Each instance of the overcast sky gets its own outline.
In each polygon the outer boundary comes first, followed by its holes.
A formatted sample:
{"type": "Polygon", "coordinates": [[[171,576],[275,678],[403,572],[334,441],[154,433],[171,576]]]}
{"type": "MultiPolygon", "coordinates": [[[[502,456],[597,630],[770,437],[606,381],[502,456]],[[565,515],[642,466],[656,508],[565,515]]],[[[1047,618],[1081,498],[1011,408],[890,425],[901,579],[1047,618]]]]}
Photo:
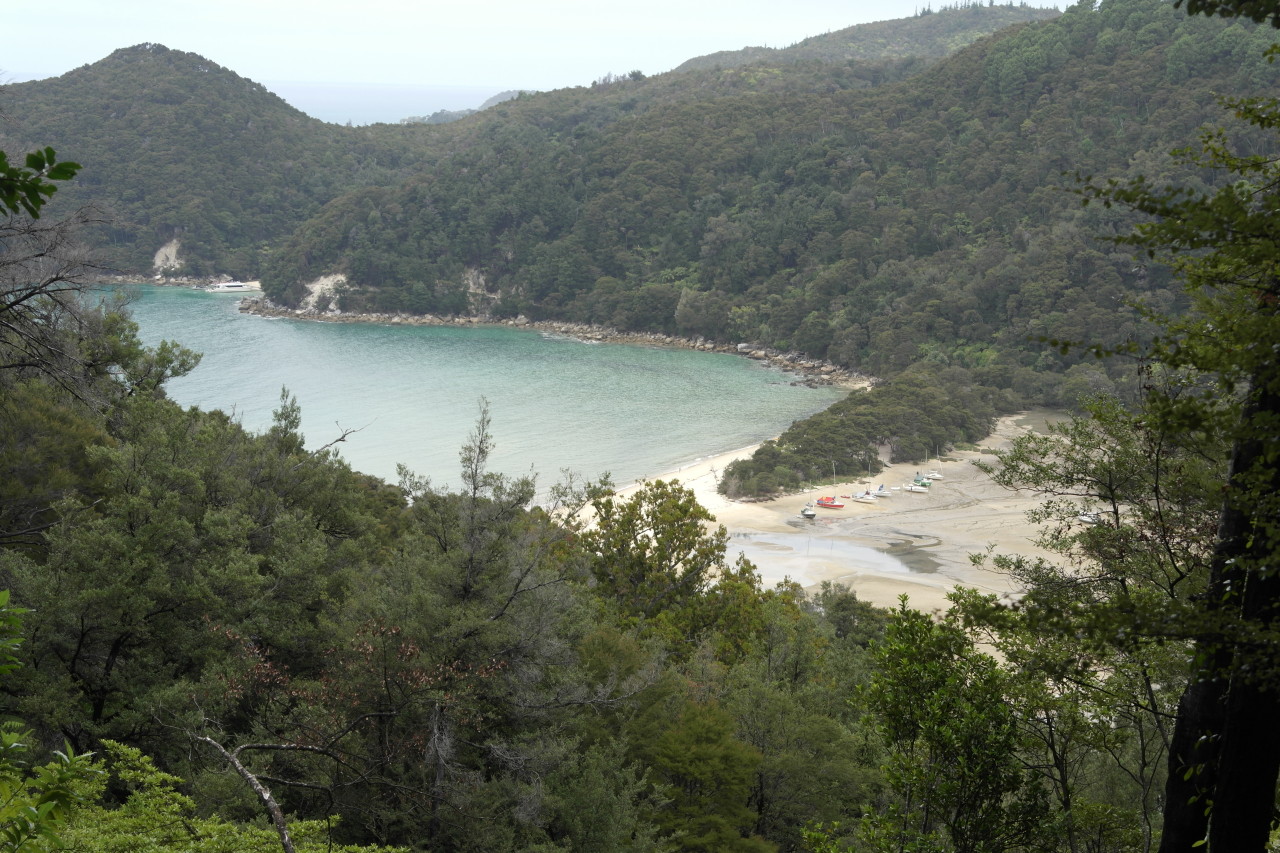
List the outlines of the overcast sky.
{"type": "MultiPolygon", "coordinates": [[[[785,47],[804,38],[866,22],[909,17],[934,0],[587,0],[437,2],[408,0],[60,0],[9,0],[4,15],[4,50],[0,55],[0,68],[12,81],[54,76],[109,55],[114,49],[150,42],[198,54],[257,82],[367,83],[543,90],[588,84],[607,73],[624,74],[636,68],[648,74],[664,72],[693,56],[751,46],[785,47]]],[[[1052,0],[1031,0],[1037,5],[1055,5],[1052,0]]]]}

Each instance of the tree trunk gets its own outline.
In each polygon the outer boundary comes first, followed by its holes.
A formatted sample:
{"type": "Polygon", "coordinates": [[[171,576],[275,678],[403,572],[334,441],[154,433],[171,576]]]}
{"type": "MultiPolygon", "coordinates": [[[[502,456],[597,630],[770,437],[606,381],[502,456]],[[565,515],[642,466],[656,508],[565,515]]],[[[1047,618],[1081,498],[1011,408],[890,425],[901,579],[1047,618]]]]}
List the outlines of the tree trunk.
{"type": "Polygon", "coordinates": [[[1170,752],[1161,841],[1158,853],[1190,853],[1195,845],[1207,837],[1209,822],[1208,806],[1216,784],[1219,742],[1213,733],[1221,731],[1225,714],[1226,679],[1213,677],[1213,672],[1229,665],[1230,656],[1220,649],[1201,651],[1207,658],[1196,667],[1179,703],[1170,752]]]}
{"type": "MultiPolygon", "coordinates": [[[[1237,653],[1226,704],[1225,724],[1222,728],[1218,777],[1210,823],[1209,846],[1213,851],[1262,851],[1266,849],[1275,805],[1277,779],[1280,774],[1280,694],[1276,690],[1274,673],[1263,670],[1272,662],[1260,660],[1266,651],[1250,649],[1237,653]]],[[[1280,595],[1280,575],[1273,566],[1266,566],[1272,571],[1266,576],[1256,567],[1247,579],[1243,599],[1243,623],[1246,629],[1262,634],[1275,629],[1280,595]]]]}
{"type": "Polygon", "coordinates": [[[1166,790],[1165,817],[1160,853],[1190,853],[1207,838],[1209,853],[1262,853],[1267,847],[1280,772],[1280,696],[1275,687],[1274,660],[1266,646],[1266,635],[1280,623],[1280,573],[1273,564],[1279,551],[1274,519],[1269,518],[1269,500],[1280,491],[1280,455],[1267,445],[1276,443],[1267,426],[1280,422],[1280,395],[1274,385],[1277,372],[1266,367],[1255,376],[1255,391],[1241,416],[1242,430],[1233,450],[1228,490],[1221,517],[1205,606],[1209,616],[1208,635],[1197,643],[1197,666],[1179,705],[1166,790]]]}

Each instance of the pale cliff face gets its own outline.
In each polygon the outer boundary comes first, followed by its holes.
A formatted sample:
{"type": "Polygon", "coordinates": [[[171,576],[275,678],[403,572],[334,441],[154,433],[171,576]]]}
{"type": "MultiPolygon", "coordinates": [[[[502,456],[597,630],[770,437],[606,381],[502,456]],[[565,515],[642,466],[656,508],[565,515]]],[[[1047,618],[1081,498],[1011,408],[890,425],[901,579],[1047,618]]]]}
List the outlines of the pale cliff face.
{"type": "Polygon", "coordinates": [[[153,267],[157,273],[180,268],[183,263],[179,256],[180,242],[175,238],[164,245],[154,254],[153,267]]]}
{"type": "Polygon", "coordinates": [[[305,310],[326,311],[336,310],[335,304],[338,287],[346,283],[346,276],[340,273],[320,277],[306,285],[307,295],[302,301],[300,307],[305,310]]]}

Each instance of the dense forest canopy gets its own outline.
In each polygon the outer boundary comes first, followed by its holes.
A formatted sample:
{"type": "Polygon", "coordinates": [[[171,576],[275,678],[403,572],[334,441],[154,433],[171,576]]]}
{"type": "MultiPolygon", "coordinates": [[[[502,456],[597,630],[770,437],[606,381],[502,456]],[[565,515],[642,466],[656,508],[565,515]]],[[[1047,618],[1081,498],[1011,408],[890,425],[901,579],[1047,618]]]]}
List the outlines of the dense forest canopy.
{"type": "MultiPolygon", "coordinates": [[[[153,255],[174,237],[182,241],[183,273],[259,277],[267,256],[323,203],[361,186],[397,186],[415,172],[433,170],[441,159],[471,145],[472,137],[486,125],[538,123],[568,131],[607,124],[662,103],[710,97],[745,85],[736,75],[666,73],[633,86],[615,86],[602,79],[594,85],[523,97],[514,118],[507,103],[459,125],[402,124],[352,128],[325,124],[298,112],[261,85],[199,56],[153,43],[120,49],[107,58],[52,79],[6,86],[0,96],[0,149],[17,152],[49,144],[71,158],[99,164],[98,171],[65,190],[75,203],[110,204],[115,225],[95,240],[112,249],[111,260],[126,274],[150,275],[153,255]]],[[[966,40],[1014,22],[1044,16],[1045,11],[1018,6],[940,13],[926,25],[908,19],[891,28],[897,48],[912,56],[941,56],[925,44],[962,32],[966,40]]],[[[884,64],[883,31],[862,35],[853,27],[844,39],[884,64]]],[[[858,86],[893,72],[873,68],[844,75],[858,86]]]]}
{"type": "Polygon", "coordinates": [[[930,4],[919,10],[912,19],[884,21],[859,25],[807,38],[787,48],[748,47],[735,51],[722,51],[688,60],[675,68],[676,72],[730,68],[766,63],[794,64],[812,62],[839,64],[857,60],[874,62],[889,59],[942,58],[993,32],[1015,24],[1056,17],[1060,11],[1055,8],[1008,4],[997,7],[994,3],[966,2],[953,4],[943,4],[935,11],[930,4]]]}
{"type": "MultiPolygon", "coordinates": [[[[329,199],[353,187],[385,181],[422,156],[418,145],[386,143],[357,129],[324,124],[297,111],[262,86],[198,56],[150,43],[116,51],[101,61],[52,79],[9,85],[0,92],[0,144],[6,150],[23,150],[39,143],[63,148],[63,155],[98,166],[63,191],[68,204],[97,204],[109,214],[109,222],[89,236],[119,272],[150,278],[154,254],[173,239],[181,242],[182,272],[197,275],[255,276],[269,250],[329,199]]],[[[407,138],[419,129],[406,127],[401,134],[407,138]]]]}

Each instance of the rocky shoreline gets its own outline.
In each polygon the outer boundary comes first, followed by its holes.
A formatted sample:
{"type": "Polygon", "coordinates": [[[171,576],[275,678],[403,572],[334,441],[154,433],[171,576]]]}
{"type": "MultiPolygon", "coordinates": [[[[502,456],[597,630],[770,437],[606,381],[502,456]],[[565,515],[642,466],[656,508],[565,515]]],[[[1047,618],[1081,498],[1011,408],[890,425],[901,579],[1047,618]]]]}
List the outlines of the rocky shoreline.
{"type": "Polygon", "coordinates": [[[420,326],[504,326],[524,328],[586,341],[669,347],[733,354],[764,362],[777,369],[797,375],[796,384],[814,386],[866,387],[873,383],[870,378],[828,362],[813,360],[801,354],[784,352],[747,343],[725,344],[701,338],[687,338],[652,332],[624,332],[604,327],[557,321],[533,321],[523,317],[504,319],[482,316],[446,317],[441,316],[379,313],[356,313],[276,306],[265,297],[247,296],[240,303],[240,312],[267,317],[280,317],[325,322],[420,326]]]}
{"type": "MultiPolygon", "coordinates": [[[[227,274],[204,276],[168,275],[157,275],[152,278],[147,278],[122,273],[113,275],[100,275],[92,279],[91,284],[112,285],[144,285],[162,287],[173,287],[195,289],[206,289],[218,284],[233,281],[232,277],[227,274]]],[[[243,282],[253,290],[260,290],[260,283],[256,281],[243,282]]]]}

